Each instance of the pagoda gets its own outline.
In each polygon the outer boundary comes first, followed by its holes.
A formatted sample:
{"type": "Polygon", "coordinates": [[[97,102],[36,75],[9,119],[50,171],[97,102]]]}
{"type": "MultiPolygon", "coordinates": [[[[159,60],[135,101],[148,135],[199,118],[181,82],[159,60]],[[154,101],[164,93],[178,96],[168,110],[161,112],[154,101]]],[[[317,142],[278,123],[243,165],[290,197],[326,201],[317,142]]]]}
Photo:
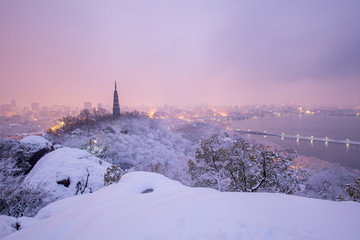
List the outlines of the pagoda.
{"type": "Polygon", "coordinates": [[[120,117],[120,109],[118,96],[117,89],[117,85],[115,81],[114,99],[113,97],[113,117],[116,118],[120,117]]]}

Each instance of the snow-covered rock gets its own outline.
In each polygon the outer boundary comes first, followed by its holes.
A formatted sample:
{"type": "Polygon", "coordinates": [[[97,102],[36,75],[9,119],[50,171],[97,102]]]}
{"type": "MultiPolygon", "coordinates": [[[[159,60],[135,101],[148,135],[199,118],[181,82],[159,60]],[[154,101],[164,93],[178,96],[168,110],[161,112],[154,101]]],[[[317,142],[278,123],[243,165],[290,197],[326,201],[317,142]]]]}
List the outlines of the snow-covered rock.
{"type": "Polygon", "coordinates": [[[64,147],[57,149],[41,158],[24,180],[23,184],[33,186],[41,186],[46,191],[50,192],[52,200],[60,199],[78,194],[92,192],[104,187],[104,174],[111,165],[82,150],[64,147]]]}
{"type": "Polygon", "coordinates": [[[30,167],[26,173],[28,173],[33,168],[40,158],[41,158],[46,154],[50,152],[54,149],[52,143],[43,137],[39,136],[28,136],[20,140],[20,144],[21,144],[26,147],[25,148],[27,153],[23,156],[27,155],[28,157],[27,161],[30,165],[30,167]]]}
{"type": "Polygon", "coordinates": [[[0,161],[7,162],[11,161],[15,163],[19,168],[20,166],[22,173],[26,174],[31,171],[31,170],[40,158],[41,158],[46,154],[50,152],[54,149],[52,143],[43,137],[39,136],[27,136],[19,141],[17,140],[4,139],[0,138],[0,161]]]}
{"type": "Polygon", "coordinates": [[[46,148],[50,149],[52,146],[51,142],[44,138],[45,137],[37,136],[28,136],[20,140],[20,144],[21,143],[27,146],[32,150],[35,152],[36,152],[42,149],[46,148]]]}
{"type": "Polygon", "coordinates": [[[53,203],[42,209],[35,217],[38,222],[33,221],[31,225],[6,237],[5,240],[24,239],[50,239],[54,240],[65,239],[171,239],[282,239],[358,239],[358,227],[356,223],[360,214],[360,204],[353,202],[336,202],[292,196],[275,193],[224,193],[211,189],[186,187],[161,175],[143,172],[132,172],[124,175],[118,184],[111,185],[94,193],[64,199],[53,203]]]}

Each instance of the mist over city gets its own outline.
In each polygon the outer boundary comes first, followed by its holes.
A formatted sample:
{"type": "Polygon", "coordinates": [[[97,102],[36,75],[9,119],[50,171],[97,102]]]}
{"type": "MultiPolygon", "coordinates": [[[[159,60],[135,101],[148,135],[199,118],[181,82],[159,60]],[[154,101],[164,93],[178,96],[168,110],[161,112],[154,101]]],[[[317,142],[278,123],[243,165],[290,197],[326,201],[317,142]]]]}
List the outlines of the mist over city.
{"type": "Polygon", "coordinates": [[[77,1],[13,0],[0,3],[0,239],[177,239],[359,239],[357,222],[360,214],[360,25],[360,2],[355,0],[274,1],[217,1],[213,0],[183,1],[152,0],[116,1],[81,0],[77,1]]]}

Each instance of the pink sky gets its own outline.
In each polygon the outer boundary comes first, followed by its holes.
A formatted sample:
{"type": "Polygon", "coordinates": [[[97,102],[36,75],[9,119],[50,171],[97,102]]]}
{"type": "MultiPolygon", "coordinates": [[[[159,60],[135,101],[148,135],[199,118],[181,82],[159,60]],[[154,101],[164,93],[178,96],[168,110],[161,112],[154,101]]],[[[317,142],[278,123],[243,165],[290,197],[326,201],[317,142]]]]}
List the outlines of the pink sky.
{"type": "Polygon", "coordinates": [[[192,105],[205,103],[221,105],[270,104],[280,104],[290,102],[306,105],[360,105],[360,24],[360,1],[339,1],[265,1],[140,1],[22,1],[0,1],[0,77],[1,81],[0,104],[9,103],[12,98],[17,99],[18,105],[29,106],[32,101],[45,105],[60,104],[82,106],[84,101],[111,105],[114,81],[118,82],[120,105],[152,105],[163,104],[192,105]]]}

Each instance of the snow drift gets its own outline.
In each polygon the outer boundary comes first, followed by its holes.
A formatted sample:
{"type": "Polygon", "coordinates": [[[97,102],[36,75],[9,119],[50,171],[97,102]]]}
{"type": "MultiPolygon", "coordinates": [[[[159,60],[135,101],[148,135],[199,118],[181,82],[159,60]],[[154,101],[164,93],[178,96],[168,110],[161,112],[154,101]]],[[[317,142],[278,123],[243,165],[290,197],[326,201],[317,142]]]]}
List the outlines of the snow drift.
{"type": "Polygon", "coordinates": [[[4,215],[0,215],[0,239],[1,239],[6,236],[16,231],[16,225],[17,219],[13,217],[4,215]]]}
{"type": "Polygon", "coordinates": [[[204,239],[358,239],[358,227],[356,223],[360,214],[360,204],[353,202],[336,202],[306,198],[274,193],[222,193],[212,189],[186,187],[159,174],[142,172],[132,172],[124,175],[118,184],[111,185],[94,193],[68,198],[55,202],[40,210],[34,219],[25,218],[19,223],[21,230],[8,235],[5,240],[20,239],[53,239],[146,239],[204,239]]]}

